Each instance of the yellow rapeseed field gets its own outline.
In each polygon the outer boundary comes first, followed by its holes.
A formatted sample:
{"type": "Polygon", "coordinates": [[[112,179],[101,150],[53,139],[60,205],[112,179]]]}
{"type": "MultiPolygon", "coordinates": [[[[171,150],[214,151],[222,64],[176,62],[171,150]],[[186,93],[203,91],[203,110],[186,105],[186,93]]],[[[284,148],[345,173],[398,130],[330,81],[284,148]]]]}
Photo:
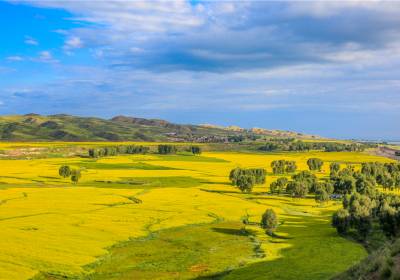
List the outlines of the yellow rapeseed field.
{"type": "MultiPolygon", "coordinates": [[[[98,257],[107,254],[107,247],[130,238],[145,236],[154,231],[191,224],[208,223],[218,220],[239,221],[243,215],[248,214],[251,220],[258,222],[261,214],[267,208],[273,208],[282,220],[286,220],[286,227],[295,227],[297,222],[290,222],[290,217],[320,217],[329,232],[336,233],[328,224],[331,211],[340,207],[333,202],[321,208],[312,198],[293,201],[290,197],[264,195],[275,176],[268,175],[266,184],[255,187],[253,195],[243,195],[230,185],[227,177],[230,170],[236,166],[265,168],[270,172],[270,162],[277,159],[295,160],[300,170],[307,170],[306,160],[311,157],[319,157],[325,161],[324,169],[317,176],[324,176],[329,168],[327,163],[334,161],[357,164],[363,161],[387,161],[386,159],[361,153],[325,153],[319,152],[262,154],[209,152],[195,158],[190,156],[128,155],[103,158],[97,160],[75,157],[67,158],[23,159],[14,160],[0,159],[0,279],[27,279],[40,272],[87,273],[83,266],[95,262],[98,257]],[[68,179],[59,178],[58,169],[63,163],[82,170],[82,178],[78,185],[72,185],[68,179]],[[160,183],[152,186],[152,178],[160,183]]],[[[262,243],[262,249],[267,253],[263,261],[281,258],[281,250],[292,246],[290,242],[273,243],[261,230],[253,227],[262,243]]],[[[361,246],[339,237],[335,237],[357,252],[355,261],[366,254],[361,246]]],[[[52,143],[29,144],[1,143],[0,149],[8,149],[20,145],[31,147],[46,146],[52,143]]],[[[281,229],[277,233],[287,237],[291,232],[281,229]]]]}

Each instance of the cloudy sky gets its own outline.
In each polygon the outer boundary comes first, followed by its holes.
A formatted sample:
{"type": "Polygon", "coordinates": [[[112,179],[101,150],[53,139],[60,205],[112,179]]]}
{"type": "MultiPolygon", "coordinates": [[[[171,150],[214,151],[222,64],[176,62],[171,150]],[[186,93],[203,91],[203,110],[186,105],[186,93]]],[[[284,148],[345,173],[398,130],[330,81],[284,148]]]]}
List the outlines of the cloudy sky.
{"type": "Polygon", "coordinates": [[[111,117],[120,114],[165,119],[180,123],[208,123],[291,130],[343,138],[400,139],[400,2],[378,1],[282,1],[142,1],[4,1],[0,2],[0,114],[21,114],[33,112],[43,114],[66,113],[85,116],[111,117]]]}

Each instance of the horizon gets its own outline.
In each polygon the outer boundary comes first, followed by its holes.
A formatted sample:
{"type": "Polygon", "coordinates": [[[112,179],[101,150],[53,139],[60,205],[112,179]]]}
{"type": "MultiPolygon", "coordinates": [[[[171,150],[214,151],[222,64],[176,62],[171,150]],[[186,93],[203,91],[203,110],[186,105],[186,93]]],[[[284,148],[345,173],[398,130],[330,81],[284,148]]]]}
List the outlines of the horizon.
{"type": "Polygon", "coordinates": [[[155,118],[147,118],[142,116],[126,115],[115,115],[108,117],[103,117],[87,115],[88,116],[82,115],[74,115],[65,113],[45,114],[41,114],[30,112],[31,113],[12,115],[0,115],[0,117],[17,116],[27,116],[31,115],[33,116],[52,117],[60,115],[85,118],[97,118],[105,120],[111,120],[116,117],[121,117],[140,118],[152,120],[157,120],[166,121],[170,123],[181,125],[191,125],[204,126],[209,125],[224,128],[228,128],[232,126],[236,126],[242,129],[249,130],[253,128],[257,128],[276,131],[283,131],[301,133],[305,135],[315,136],[320,137],[323,139],[350,140],[349,141],[353,140],[357,141],[374,142],[385,142],[396,145],[400,145],[400,139],[390,138],[392,139],[376,138],[336,138],[326,137],[325,135],[307,134],[306,132],[298,131],[294,131],[275,128],[259,127],[252,126],[246,127],[242,126],[238,126],[235,124],[229,124],[207,123],[187,123],[173,122],[167,119],[155,118]]]}
{"type": "Polygon", "coordinates": [[[106,118],[119,115],[163,119],[174,123],[193,124],[235,125],[246,128],[259,127],[267,129],[292,131],[340,139],[377,139],[396,141],[400,139],[400,94],[400,16],[400,2],[374,1],[330,2],[309,1],[305,2],[276,1],[272,2],[244,1],[229,1],[217,2],[180,0],[147,2],[135,1],[0,1],[1,18],[0,81],[0,115],[26,114],[32,112],[44,115],[63,113],[72,115],[106,118]]]}

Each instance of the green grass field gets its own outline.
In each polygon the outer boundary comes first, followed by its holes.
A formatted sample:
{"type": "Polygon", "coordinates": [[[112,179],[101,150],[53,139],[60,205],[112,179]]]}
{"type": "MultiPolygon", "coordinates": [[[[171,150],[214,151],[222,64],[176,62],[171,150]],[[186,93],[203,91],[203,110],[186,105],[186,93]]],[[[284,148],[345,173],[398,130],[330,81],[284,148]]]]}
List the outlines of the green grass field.
{"type": "Polygon", "coordinates": [[[311,157],[318,157],[326,161],[322,171],[316,174],[320,177],[327,176],[329,162],[336,161],[355,164],[366,161],[390,161],[383,158],[361,153],[343,153],[301,152],[268,154],[250,153],[207,152],[200,156],[178,155],[163,156],[152,154],[109,157],[93,160],[76,157],[55,157],[39,159],[0,159],[0,222],[2,227],[0,242],[0,279],[246,279],[328,279],[342,272],[365,257],[367,253],[361,245],[340,237],[330,225],[330,217],[333,211],[340,207],[340,202],[331,202],[323,206],[316,203],[313,198],[293,199],[286,196],[272,196],[267,193],[269,183],[277,177],[269,174],[265,185],[257,185],[252,194],[242,194],[228,182],[228,172],[235,167],[264,167],[270,172],[270,162],[277,159],[296,160],[300,170],[306,170],[306,160],[311,157]],[[257,225],[247,225],[245,230],[240,222],[241,218],[248,213],[251,222],[259,222],[260,216],[268,208],[273,208],[277,213],[281,223],[275,237],[267,236],[257,225]],[[63,163],[82,170],[82,178],[78,185],[72,185],[68,179],[59,178],[58,169],[63,163]]]}

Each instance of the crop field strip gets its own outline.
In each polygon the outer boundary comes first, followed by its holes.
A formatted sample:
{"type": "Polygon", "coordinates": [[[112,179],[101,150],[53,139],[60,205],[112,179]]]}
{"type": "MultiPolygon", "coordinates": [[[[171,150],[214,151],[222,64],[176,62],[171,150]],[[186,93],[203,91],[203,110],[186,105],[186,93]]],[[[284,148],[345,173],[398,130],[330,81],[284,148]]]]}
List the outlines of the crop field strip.
{"type": "Polygon", "coordinates": [[[306,160],[311,157],[319,157],[327,163],[317,175],[321,177],[326,176],[329,161],[356,163],[368,161],[390,161],[383,158],[360,153],[339,152],[335,153],[312,152],[306,153],[300,152],[273,154],[208,152],[200,156],[174,155],[136,155],[107,157],[89,161],[85,158],[67,157],[24,160],[0,159],[0,221],[2,229],[0,260],[0,278],[5,279],[55,279],[63,277],[99,279],[110,279],[123,276],[127,279],[135,275],[141,275],[145,279],[170,279],[174,277],[186,279],[210,275],[223,279],[249,279],[245,276],[252,275],[253,279],[264,279],[267,273],[273,280],[284,270],[288,280],[297,273],[307,278],[322,279],[335,275],[367,255],[362,246],[340,237],[330,225],[330,214],[340,206],[334,201],[322,208],[311,198],[293,200],[292,198],[267,194],[269,183],[279,176],[268,174],[266,185],[255,186],[253,194],[243,194],[229,184],[227,176],[231,169],[238,166],[270,168],[271,161],[278,159],[296,160],[300,170],[306,170],[306,160]],[[282,238],[270,238],[255,226],[247,226],[250,235],[240,235],[240,218],[247,213],[254,222],[258,222],[260,215],[267,207],[272,208],[279,214],[283,223],[276,234],[282,238]],[[58,176],[58,167],[63,164],[84,168],[82,179],[77,186],[58,176]],[[171,256],[175,254],[185,260],[180,265],[167,258],[162,260],[155,256],[162,254],[164,240],[170,240],[171,256]],[[204,246],[202,241],[207,236],[216,242],[204,246]],[[231,256],[216,264],[218,254],[231,256]],[[134,263],[118,262],[134,255],[134,263]],[[240,242],[231,248],[225,248],[229,242],[240,242]],[[199,247],[195,256],[191,255],[195,244],[199,247]],[[173,236],[181,236],[174,247],[173,236]],[[181,248],[193,248],[186,251],[181,248]]]}

